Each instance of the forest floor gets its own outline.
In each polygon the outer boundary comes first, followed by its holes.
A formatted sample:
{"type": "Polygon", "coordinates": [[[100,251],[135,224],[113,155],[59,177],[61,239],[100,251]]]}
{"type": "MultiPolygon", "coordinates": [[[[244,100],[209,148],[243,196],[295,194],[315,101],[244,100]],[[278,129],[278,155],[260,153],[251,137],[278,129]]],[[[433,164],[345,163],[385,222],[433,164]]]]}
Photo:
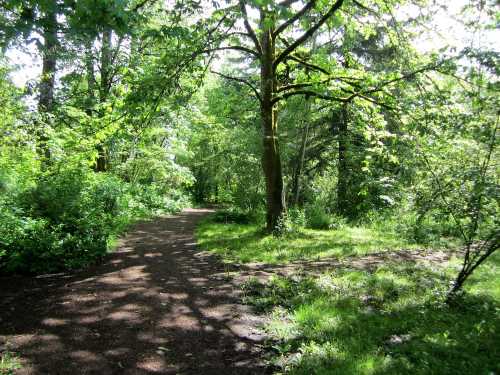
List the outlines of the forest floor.
{"type": "Polygon", "coordinates": [[[108,256],[104,263],[73,275],[65,274],[35,277],[0,278],[0,353],[20,360],[21,367],[16,374],[236,374],[258,374],[267,372],[260,359],[260,344],[263,338],[256,329],[260,318],[252,314],[247,306],[241,304],[240,288],[236,287],[217,257],[196,249],[194,235],[195,223],[212,211],[200,209],[189,209],[176,216],[163,217],[136,225],[120,242],[116,251],[108,256]]]}
{"type": "MultiPolygon", "coordinates": [[[[269,324],[269,318],[262,311],[282,302],[292,308],[296,295],[303,295],[301,289],[304,284],[307,290],[306,296],[327,298],[312,291],[309,281],[276,281],[272,276],[289,278],[301,275],[320,279],[321,274],[330,270],[352,269],[370,273],[388,262],[411,264],[411,274],[416,273],[415,264],[437,264],[448,261],[450,254],[412,249],[306,260],[288,261],[281,264],[260,262],[229,262],[220,254],[201,250],[196,244],[194,230],[198,223],[212,211],[205,209],[189,209],[176,216],[162,217],[135,225],[120,241],[116,251],[108,256],[102,264],[74,274],[45,275],[34,278],[22,277],[0,278],[0,353],[12,363],[18,360],[21,367],[14,374],[263,374],[272,371],[263,358],[269,359],[269,343],[276,340],[260,328],[269,324]],[[245,305],[242,300],[254,305],[245,305]]],[[[336,303],[335,296],[327,295],[329,303],[336,303]]],[[[286,319],[277,319],[288,324],[286,319]]]]}
{"type": "Polygon", "coordinates": [[[315,230],[299,227],[280,237],[266,236],[256,223],[241,224],[220,220],[221,215],[214,215],[198,225],[196,238],[200,247],[219,256],[243,291],[243,301],[264,317],[261,329],[266,333],[264,356],[268,364],[280,374],[301,375],[317,374],[340,375],[465,374],[499,374],[500,310],[500,257],[494,256],[469,279],[465,294],[451,306],[444,304],[444,297],[460,265],[463,254],[454,242],[443,239],[431,246],[410,242],[389,227],[381,226],[344,225],[328,230],[315,230]]]}

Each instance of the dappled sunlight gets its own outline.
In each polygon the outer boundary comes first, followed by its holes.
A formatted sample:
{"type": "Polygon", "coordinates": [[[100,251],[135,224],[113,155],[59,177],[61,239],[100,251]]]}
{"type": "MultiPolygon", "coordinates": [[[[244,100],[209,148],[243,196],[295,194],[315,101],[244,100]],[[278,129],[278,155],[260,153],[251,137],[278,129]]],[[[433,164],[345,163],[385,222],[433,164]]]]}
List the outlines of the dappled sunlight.
{"type": "Polygon", "coordinates": [[[442,290],[443,285],[439,281],[443,276],[424,267],[416,267],[403,263],[398,266],[382,266],[375,272],[359,271],[346,269],[331,273],[325,273],[319,278],[306,277],[279,278],[271,279],[267,286],[255,282],[247,284],[247,300],[269,315],[270,319],[266,329],[273,339],[271,352],[276,354],[276,364],[288,373],[295,374],[320,373],[337,374],[426,374],[440,368],[444,374],[473,373],[496,371],[499,352],[498,346],[500,322],[496,313],[497,303],[488,296],[470,297],[461,308],[448,307],[434,294],[442,290]],[[433,280],[433,285],[423,289],[421,285],[424,280],[433,280]],[[489,353],[484,353],[484,348],[489,348],[489,353]]]}
{"type": "Polygon", "coordinates": [[[62,326],[68,324],[68,321],[64,319],[60,319],[48,318],[47,319],[43,319],[41,322],[43,325],[55,327],[56,326],[62,326]]]}
{"type": "MultiPolygon", "coordinates": [[[[248,317],[249,311],[239,303],[239,290],[224,276],[224,270],[213,257],[199,252],[189,232],[194,226],[195,218],[204,216],[203,210],[181,214],[182,221],[175,217],[159,219],[155,222],[140,224],[121,241],[122,245],[102,265],[67,278],[63,275],[48,278],[26,279],[24,287],[14,286],[1,290],[2,302],[14,298],[19,302],[11,308],[0,310],[2,325],[0,339],[5,338],[10,348],[20,354],[27,370],[41,373],[59,363],[63,373],[80,373],[82,369],[99,374],[125,373],[125,369],[137,374],[190,372],[192,368],[223,369],[232,369],[237,373],[251,373],[262,365],[257,359],[247,362],[257,354],[254,346],[264,338],[250,327],[248,317]],[[25,318],[34,307],[38,311],[37,317],[27,322],[25,318]],[[166,227],[171,229],[166,236],[166,227]]],[[[260,318],[252,318],[255,323],[260,318]]]]}
{"type": "Polygon", "coordinates": [[[330,257],[342,258],[348,256],[369,254],[374,252],[417,249],[418,245],[410,244],[390,233],[381,233],[370,228],[345,226],[339,229],[323,230],[302,229],[298,232],[284,238],[276,238],[272,236],[263,234],[258,225],[223,224],[206,221],[197,230],[200,245],[205,249],[209,249],[223,257],[234,261],[246,263],[259,261],[265,263],[285,263],[298,260],[309,260],[330,257]]]}

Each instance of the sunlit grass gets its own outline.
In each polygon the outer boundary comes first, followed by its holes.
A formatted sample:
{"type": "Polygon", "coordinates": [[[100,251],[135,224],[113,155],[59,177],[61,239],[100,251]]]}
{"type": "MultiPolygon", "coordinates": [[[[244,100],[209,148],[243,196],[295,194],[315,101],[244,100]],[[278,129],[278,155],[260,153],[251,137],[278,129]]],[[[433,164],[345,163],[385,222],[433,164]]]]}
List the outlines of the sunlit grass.
{"type": "MultiPolygon", "coordinates": [[[[487,293],[493,297],[498,301],[500,301],[500,251],[497,252],[488,258],[477,270],[472,276],[467,287],[468,290],[473,293],[487,293]]],[[[458,265],[459,260],[455,261],[458,265]]]]}
{"type": "Polygon", "coordinates": [[[297,233],[278,238],[263,234],[260,226],[249,224],[244,225],[231,223],[227,224],[216,223],[206,220],[197,228],[197,238],[200,246],[220,255],[227,261],[233,261],[245,263],[249,262],[282,263],[297,260],[308,260],[329,257],[341,257],[366,254],[388,250],[411,249],[417,248],[417,244],[411,244],[391,232],[384,232],[369,228],[344,226],[338,229],[330,230],[322,230],[302,229],[297,233]]]}
{"type": "Polygon", "coordinates": [[[449,307],[442,303],[448,272],[434,272],[421,266],[392,264],[383,267],[374,272],[344,269],[315,278],[275,278],[264,286],[253,280],[245,285],[246,301],[270,316],[266,329],[272,339],[269,349],[272,354],[271,359],[278,371],[293,374],[485,374],[498,373],[500,353],[500,320],[498,316],[499,303],[487,295],[470,294],[464,299],[461,307],[449,307]]]}
{"type": "Polygon", "coordinates": [[[6,351],[2,353],[0,353],[0,375],[9,375],[14,374],[14,370],[20,369],[21,368],[21,364],[19,358],[15,355],[9,352],[10,351],[6,351]]]}
{"type": "MultiPolygon", "coordinates": [[[[314,276],[274,277],[264,285],[252,279],[244,287],[245,302],[253,305],[257,311],[268,316],[265,328],[269,335],[268,358],[275,367],[275,373],[314,375],[395,374],[500,374],[500,314],[499,252],[479,268],[467,283],[465,295],[460,304],[450,307],[444,303],[446,292],[462,261],[457,257],[446,263],[434,264],[388,262],[374,271],[344,268],[314,276]]],[[[370,253],[420,247],[381,229],[345,226],[334,230],[301,230],[293,234],[278,238],[264,235],[256,225],[214,223],[207,219],[197,230],[198,242],[203,248],[218,254],[227,262],[242,262],[286,263],[297,260],[310,260],[326,257],[362,256],[370,253]]]]}

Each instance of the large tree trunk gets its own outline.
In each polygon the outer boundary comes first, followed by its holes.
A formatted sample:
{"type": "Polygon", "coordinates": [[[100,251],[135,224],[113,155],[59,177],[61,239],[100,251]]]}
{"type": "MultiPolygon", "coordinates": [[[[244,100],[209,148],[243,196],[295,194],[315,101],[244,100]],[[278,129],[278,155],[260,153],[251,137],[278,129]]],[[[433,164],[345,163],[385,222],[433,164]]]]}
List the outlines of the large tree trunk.
{"type": "Polygon", "coordinates": [[[271,32],[272,29],[268,23],[270,21],[265,11],[261,11],[261,27],[262,33],[260,37],[260,42],[262,50],[261,63],[261,116],[263,132],[263,147],[262,164],[265,178],[266,188],[266,228],[270,232],[276,229],[280,219],[284,213],[284,198],[282,169],[279,150],[277,134],[277,114],[272,102],[273,94],[276,90],[277,83],[273,66],[275,51],[275,47],[271,32]]]}
{"type": "MultiPolygon", "coordinates": [[[[53,111],[54,103],[54,91],[56,70],[58,41],[57,38],[57,13],[55,9],[51,9],[45,14],[43,32],[44,43],[42,53],[42,74],[40,80],[40,91],[38,107],[40,113],[49,113],[53,111]]],[[[39,135],[39,142],[38,151],[41,157],[44,157],[46,161],[50,159],[50,150],[47,143],[49,139],[42,128],[39,135]]]]}
{"type": "Polygon", "coordinates": [[[348,113],[347,104],[344,104],[342,108],[338,126],[338,173],[337,196],[337,209],[340,215],[347,215],[349,210],[348,193],[349,176],[348,155],[349,142],[348,127],[348,113]]]}
{"type": "Polygon", "coordinates": [[[112,53],[111,49],[112,29],[106,29],[102,34],[102,40],[100,66],[101,79],[100,82],[100,101],[104,102],[108,97],[111,85],[111,77],[112,53]]]}
{"type": "Polygon", "coordinates": [[[56,67],[57,55],[57,15],[55,11],[48,11],[44,19],[44,26],[43,30],[44,44],[42,54],[42,75],[40,81],[40,93],[38,106],[40,111],[45,112],[52,112],[54,101],[54,91],[56,67]]]}
{"type": "Polygon", "coordinates": [[[280,157],[276,133],[275,120],[274,118],[275,112],[263,103],[261,110],[263,130],[263,153],[262,162],[266,185],[266,199],[267,207],[266,218],[267,230],[272,231],[276,229],[278,223],[284,212],[283,191],[283,183],[281,162],[280,157]]]}

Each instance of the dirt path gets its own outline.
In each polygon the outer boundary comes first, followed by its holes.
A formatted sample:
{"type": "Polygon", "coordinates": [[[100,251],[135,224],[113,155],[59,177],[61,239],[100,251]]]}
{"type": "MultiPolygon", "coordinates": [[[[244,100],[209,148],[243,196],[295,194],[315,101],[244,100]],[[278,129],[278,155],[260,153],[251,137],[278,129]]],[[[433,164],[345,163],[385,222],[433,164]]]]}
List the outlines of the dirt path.
{"type": "Polygon", "coordinates": [[[20,355],[24,366],[19,374],[185,374],[265,374],[265,367],[259,360],[259,343],[264,338],[254,329],[260,320],[239,302],[239,290],[227,276],[217,259],[197,250],[193,234],[196,222],[210,211],[190,209],[176,216],[161,218],[137,225],[121,242],[118,250],[107,258],[104,264],[74,275],[59,275],[43,278],[0,278],[0,351],[7,349],[20,355]]]}

